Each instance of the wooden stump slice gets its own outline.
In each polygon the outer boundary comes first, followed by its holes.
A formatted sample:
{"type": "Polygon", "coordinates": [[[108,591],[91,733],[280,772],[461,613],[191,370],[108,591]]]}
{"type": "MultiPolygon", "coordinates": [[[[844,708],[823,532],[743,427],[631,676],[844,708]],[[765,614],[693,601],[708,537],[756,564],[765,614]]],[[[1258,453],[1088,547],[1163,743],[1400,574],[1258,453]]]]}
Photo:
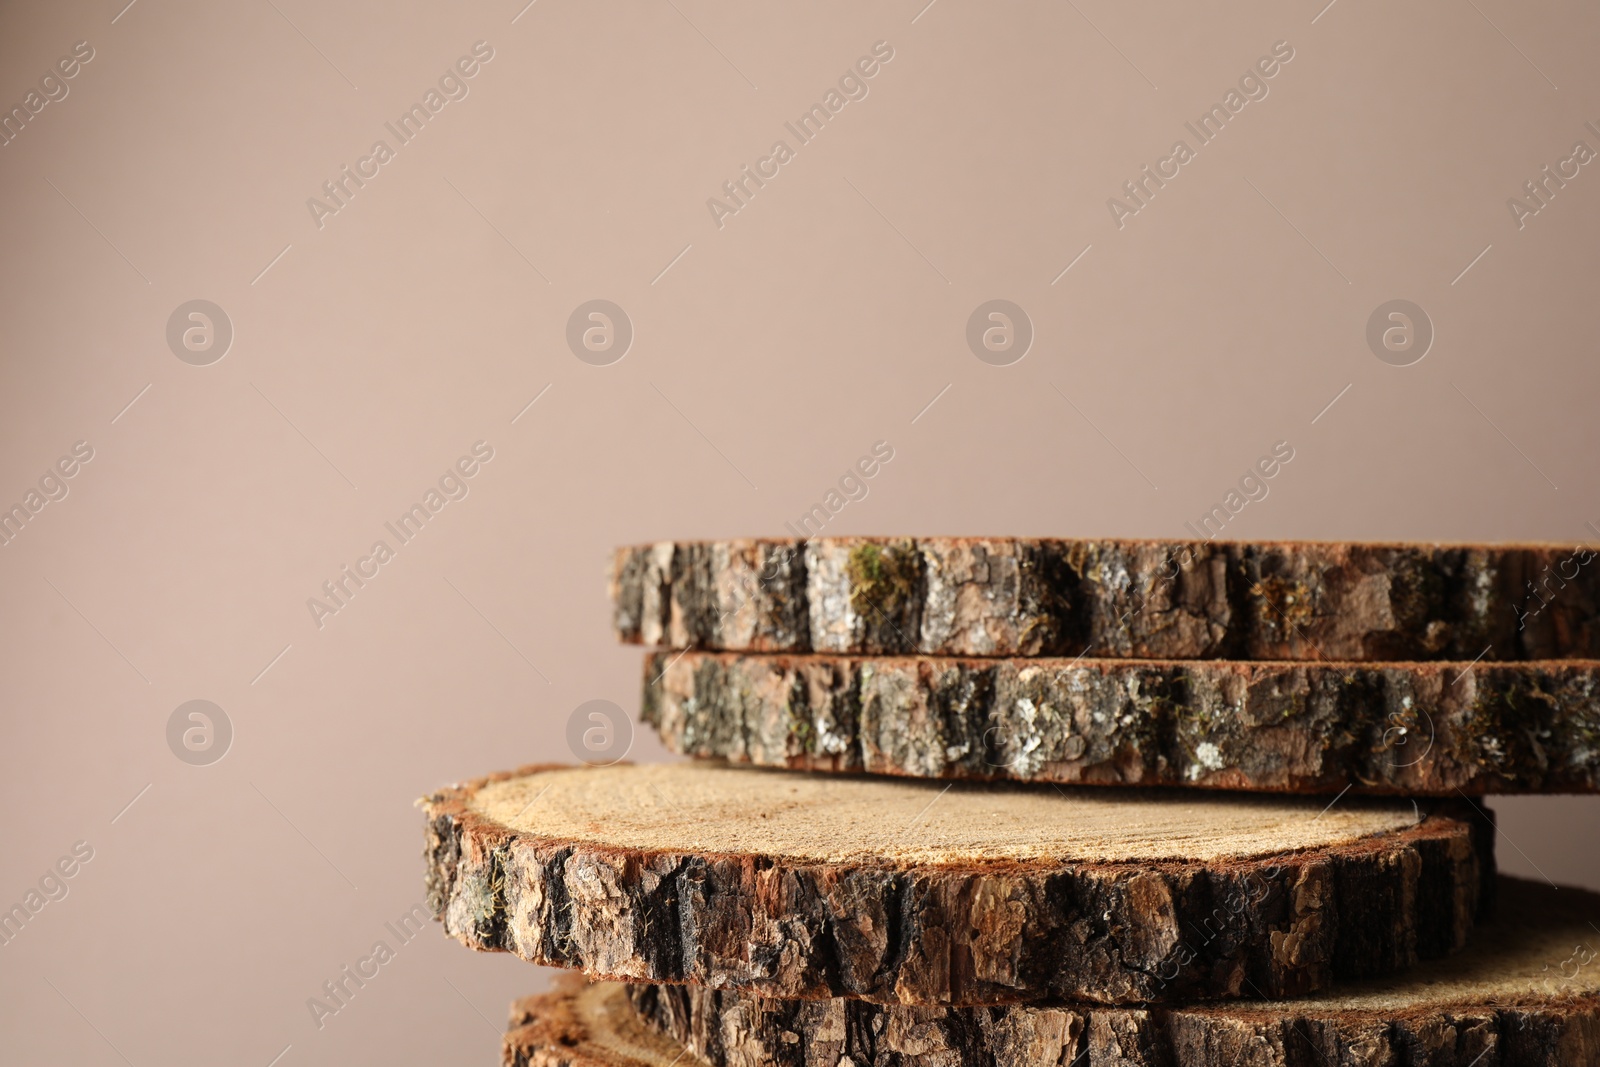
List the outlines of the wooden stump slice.
{"type": "Polygon", "coordinates": [[[1588,1067],[1600,1061],[1600,896],[1507,878],[1500,884],[1498,920],[1479,928],[1469,946],[1455,957],[1423,964],[1403,975],[1357,983],[1310,998],[1285,1002],[1256,1000],[1164,1010],[1111,1008],[1078,1004],[973,1008],[879,1005],[857,1000],[775,1000],[730,990],[648,984],[609,987],[626,993],[640,1018],[715,1067],[817,1067],[848,1063],[858,1067],[1061,1067],[1072,1064],[1130,1067],[1314,1067],[1485,1067],[1588,1067]]]}
{"type": "Polygon", "coordinates": [[[617,550],[611,576],[615,628],[622,640],[654,645],[748,651],[1005,656],[1369,660],[1600,658],[1600,568],[1591,549],[1551,545],[1478,545],[947,538],[908,539],[820,538],[807,541],[743,540],[652,544],[617,550]]]}
{"type": "Polygon", "coordinates": [[[954,779],[996,779],[1108,785],[1176,785],[1254,791],[1433,795],[1600,791],[1600,662],[1544,661],[1525,663],[1344,663],[862,657],[685,652],[647,656],[641,714],[673,752],[765,766],[954,779]]]}
{"type": "Polygon", "coordinates": [[[645,1021],[630,1005],[625,987],[619,983],[589,983],[576,976],[563,974],[549,993],[519,999],[511,1005],[508,1029],[502,1044],[502,1064],[510,1067],[704,1067],[701,1060],[685,1051],[684,1046],[645,1021]]]}
{"type": "Polygon", "coordinates": [[[1336,978],[1389,973],[1460,948],[1479,909],[1491,857],[1488,826],[1463,801],[1420,809],[1415,803],[1097,790],[821,775],[680,763],[596,768],[527,768],[450,788],[425,799],[429,901],[448,933],[474,948],[509,951],[537,963],[580,968],[597,977],[705,984],[779,997],[853,996],[890,1004],[985,1004],[1053,997],[1111,1003],[1298,995],[1325,988],[1336,978]]]}

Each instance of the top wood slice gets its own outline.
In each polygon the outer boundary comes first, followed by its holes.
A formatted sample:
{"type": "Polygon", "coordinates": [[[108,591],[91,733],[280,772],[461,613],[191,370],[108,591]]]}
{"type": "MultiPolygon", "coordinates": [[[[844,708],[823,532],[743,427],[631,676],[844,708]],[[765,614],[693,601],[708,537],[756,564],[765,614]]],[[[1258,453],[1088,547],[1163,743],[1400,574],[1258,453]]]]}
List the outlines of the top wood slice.
{"type": "Polygon", "coordinates": [[[611,573],[615,628],[624,642],[726,650],[989,656],[1092,655],[1097,657],[1382,660],[1590,658],[1600,656],[1600,568],[1591,549],[1554,545],[1480,545],[951,538],[900,539],[822,538],[662,543],[618,549],[611,573]]]}

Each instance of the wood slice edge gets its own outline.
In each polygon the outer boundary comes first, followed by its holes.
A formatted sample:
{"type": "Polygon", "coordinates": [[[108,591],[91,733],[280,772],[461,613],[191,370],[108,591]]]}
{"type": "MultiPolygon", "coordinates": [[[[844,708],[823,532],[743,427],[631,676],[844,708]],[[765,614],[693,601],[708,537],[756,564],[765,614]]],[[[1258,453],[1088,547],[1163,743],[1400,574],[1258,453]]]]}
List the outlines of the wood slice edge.
{"type": "Polygon", "coordinates": [[[801,861],[777,871],[759,857],[663,853],[533,838],[487,820],[467,806],[474,791],[489,782],[549,768],[540,764],[443,790],[419,802],[427,814],[428,903],[450,936],[475,949],[510,951],[535,963],[579,968],[597,977],[728,986],[779,997],[858,997],[884,1003],[1002,1003],[1050,997],[1118,1003],[1298,995],[1326,988],[1338,977],[1388,973],[1459,948],[1491,893],[1492,828],[1460,817],[1468,807],[1453,804],[1407,829],[1336,848],[1220,864],[1086,864],[1078,871],[930,869],[909,873],[884,866],[801,861]],[[1138,939],[1151,926],[1174,932],[1155,948],[1138,939]],[[967,972],[950,973],[950,958],[975,961],[967,972]],[[1214,931],[1204,941],[1178,930],[1214,931]]]}

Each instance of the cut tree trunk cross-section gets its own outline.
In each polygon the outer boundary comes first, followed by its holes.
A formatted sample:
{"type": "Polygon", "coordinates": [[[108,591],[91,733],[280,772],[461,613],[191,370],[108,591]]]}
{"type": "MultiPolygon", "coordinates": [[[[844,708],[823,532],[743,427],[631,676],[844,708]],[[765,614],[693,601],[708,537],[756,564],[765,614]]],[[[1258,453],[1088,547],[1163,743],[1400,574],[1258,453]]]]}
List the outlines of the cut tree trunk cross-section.
{"type": "Polygon", "coordinates": [[[429,902],[449,933],[473,948],[510,951],[537,963],[580,968],[594,976],[710,985],[777,997],[858,997],[885,1003],[979,1005],[1054,998],[1115,1003],[1300,995],[1327,988],[1336,979],[1389,973],[1461,948],[1480,907],[1492,862],[1487,825],[1469,805],[1284,798],[1095,790],[796,774],[699,763],[591,768],[530,768],[441,791],[426,799],[429,902]]]}
{"type": "Polygon", "coordinates": [[[808,541],[742,540],[653,544],[617,550],[611,574],[615,627],[622,640],[653,645],[747,651],[1006,656],[1364,660],[1497,660],[1600,658],[1600,568],[1592,549],[1554,545],[1478,545],[948,538],[897,539],[819,538],[808,541]]]}
{"type": "Polygon", "coordinates": [[[641,716],[674,752],[765,766],[931,778],[1006,779],[1105,785],[1177,785],[1254,791],[1436,795],[1518,792],[1594,792],[1600,788],[1600,663],[1585,660],[1518,663],[1345,663],[866,657],[689,652],[651,654],[646,662],[641,716]]]}

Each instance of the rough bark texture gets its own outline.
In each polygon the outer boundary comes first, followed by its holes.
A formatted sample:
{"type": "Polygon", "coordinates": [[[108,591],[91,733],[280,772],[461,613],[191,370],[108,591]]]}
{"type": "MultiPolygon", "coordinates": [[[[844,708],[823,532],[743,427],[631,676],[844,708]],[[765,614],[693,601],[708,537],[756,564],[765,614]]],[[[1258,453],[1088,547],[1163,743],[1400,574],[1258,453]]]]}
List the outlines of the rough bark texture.
{"type": "Polygon", "coordinates": [[[858,997],[883,1003],[979,1005],[1056,998],[1105,1003],[1160,1002],[1303,994],[1326,988],[1336,979],[1389,973],[1459,949],[1491,888],[1492,828],[1465,804],[1439,805],[1410,829],[1367,835],[1347,845],[1210,864],[1175,861],[1128,863],[1052,861],[950,865],[794,860],[762,855],[649,850],[551,838],[509,829],[472,809],[473,795],[490,783],[541,771],[527,768],[454,787],[425,798],[428,902],[448,933],[474,949],[510,951],[535,963],[581,968],[594,977],[693,983],[783,998],[858,997]]]}
{"type": "Polygon", "coordinates": [[[1271,1003],[1258,1000],[1188,1009],[1121,1009],[1076,1005],[947,1008],[873,1004],[859,1000],[783,1001],[700,987],[635,984],[624,987],[638,1017],[716,1067],[980,1067],[1066,1067],[1077,1064],[1129,1067],[1505,1067],[1589,1067],[1600,1062],[1600,985],[1595,978],[1599,940],[1588,920],[1600,921],[1600,898],[1578,890],[1563,890],[1507,879],[1501,890],[1502,908],[1519,914],[1484,929],[1462,955],[1422,966],[1406,975],[1306,1001],[1271,1003]]]}
{"type": "Polygon", "coordinates": [[[954,1008],[883,1006],[852,1000],[800,1001],[765,1000],[696,987],[637,984],[624,987],[639,1013],[714,1067],[830,1067],[848,1062],[856,1067],[1112,1067],[1487,1067],[1591,1067],[1600,1061],[1600,997],[1521,1005],[1444,1007],[1415,1013],[1354,1012],[1321,1014],[1286,1009],[1278,1012],[1201,1012],[1075,1007],[954,1008]]]}
{"type": "Polygon", "coordinates": [[[806,541],[670,542],[617,550],[611,577],[615,626],[624,641],[679,648],[880,654],[1075,656],[1087,651],[1098,657],[1371,660],[1600,658],[1600,569],[1591,550],[1552,545],[1470,545],[1109,541],[991,538],[876,539],[822,538],[806,541]]]}
{"type": "Polygon", "coordinates": [[[703,1062],[685,1053],[683,1045],[648,1024],[631,1008],[624,986],[616,983],[588,983],[575,976],[567,975],[559,977],[550,993],[520,999],[511,1005],[507,1030],[502,1043],[503,1067],[698,1067],[703,1062]]]}
{"type": "Polygon", "coordinates": [[[1513,664],[1407,663],[1402,664],[873,657],[688,652],[647,656],[641,714],[674,752],[765,766],[938,778],[1005,779],[1112,785],[1179,785],[1254,791],[1432,795],[1600,791],[1600,662],[1563,660],[1513,664]]]}

